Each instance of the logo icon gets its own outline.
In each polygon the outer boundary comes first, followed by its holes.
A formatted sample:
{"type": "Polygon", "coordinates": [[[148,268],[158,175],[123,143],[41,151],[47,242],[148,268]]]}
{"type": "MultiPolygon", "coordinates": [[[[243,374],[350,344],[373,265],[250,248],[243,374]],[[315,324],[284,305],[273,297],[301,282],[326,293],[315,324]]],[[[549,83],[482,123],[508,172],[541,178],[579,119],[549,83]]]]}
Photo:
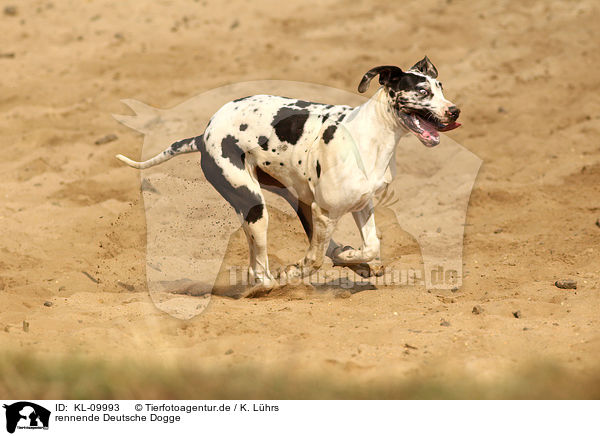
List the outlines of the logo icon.
{"type": "Polygon", "coordinates": [[[6,410],[6,428],[9,433],[14,433],[16,429],[48,429],[51,412],[45,408],[34,403],[22,401],[7,405],[2,405],[6,410]]]}

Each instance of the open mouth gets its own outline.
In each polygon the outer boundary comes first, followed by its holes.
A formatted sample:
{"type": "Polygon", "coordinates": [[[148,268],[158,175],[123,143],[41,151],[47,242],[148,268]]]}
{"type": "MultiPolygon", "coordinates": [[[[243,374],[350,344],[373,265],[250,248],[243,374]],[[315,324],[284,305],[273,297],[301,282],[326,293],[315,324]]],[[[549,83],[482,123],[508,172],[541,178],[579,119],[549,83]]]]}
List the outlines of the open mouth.
{"type": "Polygon", "coordinates": [[[407,128],[418,137],[423,144],[428,147],[433,147],[439,144],[440,140],[439,132],[446,132],[457,128],[461,126],[461,123],[453,122],[446,124],[442,124],[431,116],[413,112],[407,113],[399,111],[400,118],[405,126],[407,128]]]}

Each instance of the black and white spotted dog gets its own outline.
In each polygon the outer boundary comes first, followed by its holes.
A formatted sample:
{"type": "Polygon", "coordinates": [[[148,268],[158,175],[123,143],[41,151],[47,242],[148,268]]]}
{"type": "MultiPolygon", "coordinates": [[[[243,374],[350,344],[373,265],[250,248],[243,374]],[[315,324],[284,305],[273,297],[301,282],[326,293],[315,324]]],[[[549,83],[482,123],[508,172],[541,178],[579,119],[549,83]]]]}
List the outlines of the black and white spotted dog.
{"type": "Polygon", "coordinates": [[[250,96],[229,102],[214,114],[202,135],[176,142],[160,154],[144,162],[135,162],[121,155],[116,157],[134,168],[143,169],[156,165],[179,154],[197,151],[201,152],[201,166],[206,178],[231,205],[239,216],[248,241],[250,257],[249,274],[254,286],[247,291],[248,296],[270,289],[277,283],[270,271],[267,253],[267,236],[268,216],[262,189],[270,190],[281,195],[294,206],[310,241],[309,249],[301,261],[280,271],[279,281],[310,274],[322,265],[325,256],[329,256],[338,265],[353,265],[369,263],[373,266],[366,275],[378,272],[380,245],[374,221],[373,198],[390,181],[388,167],[399,139],[412,132],[425,145],[431,148],[440,142],[439,132],[456,128],[460,110],[444,97],[435,66],[426,57],[405,72],[395,66],[380,66],[367,71],[357,89],[362,93],[366,91],[371,80],[378,75],[381,88],[365,103],[357,107],[324,104],[268,95],[250,96]],[[348,212],[352,213],[363,240],[363,248],[355,249],[337,244],[330,238],[338,220],[348,212]]]}

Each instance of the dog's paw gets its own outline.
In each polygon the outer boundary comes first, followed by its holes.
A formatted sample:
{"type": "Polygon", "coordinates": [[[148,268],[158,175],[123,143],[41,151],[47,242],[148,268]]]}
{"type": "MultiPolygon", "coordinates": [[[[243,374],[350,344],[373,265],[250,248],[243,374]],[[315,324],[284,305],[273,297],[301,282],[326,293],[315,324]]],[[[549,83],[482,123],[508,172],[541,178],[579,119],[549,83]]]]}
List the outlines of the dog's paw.
{"type": "Polygon", "coordinates": [[[370,271],[371,276],[379,277],[384,275],[385,271],[385,268],[381,261],[377,260],[375,261],[369,262],[368,264],[370,271]]]}
{"type": "Polygon", "coordinates": [[[383,275],[385,271],[385,267],[380,263],[358,263],[356,264],[334,264],[334,266],[338,266],[345,267],[350,269],[360,276],[364,278],[369,278],[374,276],[379,277],[383,275]]]}
{"type": "Polygon", "coordinates": [[[284,267],[286,268],[281,269],[277,272],[276,277],[277,281],[282,284],[293,284],[298,282],[302,277],[302,270],[299,264],[294,264],[284,267]]]}
{"type": "Polygon", "coordinates": [[[339,245],[328,255],[332,260],[335,267],[336,265],[337,267],[336,262],[341,263],[343,263],[342,258],[341,260],[340,254],[344,252],[351,251],[349,250],[355,251],[355,249],[351,246],[347,246],[349,245],[343,246],[339,245]]]}
{"type": "Polygon", "coordinates": [[[263,297],[267,295],[275,288],[274,283],[259,283],[245,290],[238,298],[258,298],[263,297]]]}

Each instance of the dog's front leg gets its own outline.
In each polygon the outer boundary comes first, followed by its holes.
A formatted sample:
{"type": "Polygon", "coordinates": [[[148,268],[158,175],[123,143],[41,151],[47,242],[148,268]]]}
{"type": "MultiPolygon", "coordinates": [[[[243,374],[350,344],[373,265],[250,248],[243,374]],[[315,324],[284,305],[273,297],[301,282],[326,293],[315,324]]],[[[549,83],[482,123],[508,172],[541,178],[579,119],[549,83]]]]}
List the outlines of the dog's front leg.
{"type": "Polygon", "coordinates": [[[319,269],[322,266],[327,248],[329,245],[331,237],[337,223],[337,219],[330,218],[327,212],[321,209],[314,201],[311,205],[313,230],[311,237],[309,248],[304,258],[297,264],[287,266],[284,271],[280,272],[280,279],[288,281],[292,280],[296,278],[308,276],[319,269]]]}
{"type": "Polygon", "coordinates": [[[380,276],[384,273],[380,258],[380,241],[378,237],[375,222],[374,211],[372,201],[362,209],[352,214],[360,232],[363,243],[362,248],[358,250],[348,246],[330,244],[328,251],[328,255],[336,266],[347,266],[363,277],[380,276]]]}

